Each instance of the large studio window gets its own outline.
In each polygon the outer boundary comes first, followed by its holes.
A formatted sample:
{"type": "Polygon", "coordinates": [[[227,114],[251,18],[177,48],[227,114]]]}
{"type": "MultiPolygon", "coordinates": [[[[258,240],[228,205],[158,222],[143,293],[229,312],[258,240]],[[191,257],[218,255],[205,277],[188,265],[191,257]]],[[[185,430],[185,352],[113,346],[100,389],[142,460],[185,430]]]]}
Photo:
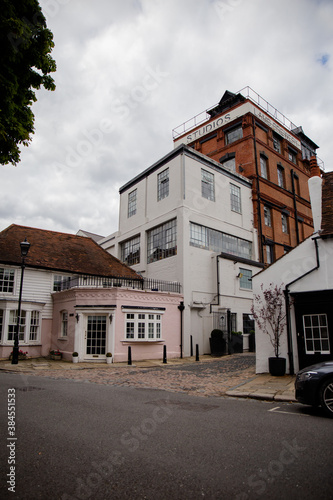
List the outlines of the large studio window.
{"type": "Polygon", "coordinates": [[[177,221],[178,220],[174,219],[166,223],[156,227],[148,231],[147,240],[147,263],[151,263],[177,254],[177,221]]]}

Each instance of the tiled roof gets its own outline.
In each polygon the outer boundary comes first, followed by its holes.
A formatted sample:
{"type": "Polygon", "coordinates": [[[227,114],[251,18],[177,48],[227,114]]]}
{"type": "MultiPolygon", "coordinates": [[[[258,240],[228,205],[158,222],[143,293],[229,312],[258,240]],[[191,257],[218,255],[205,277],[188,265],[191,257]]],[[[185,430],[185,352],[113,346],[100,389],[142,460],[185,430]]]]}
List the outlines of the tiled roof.
{"type": "Polygon", "coordinates": [[[138,279],[142,278],[136,272],[111,255],[90,238],[64,233],[21,226],[13,224],[0,233],[0,263],[4,264],[21,265],[21,257],[20,242],[26,238],[31,245],[30,249],[25,261],[26,265],[32,267],[66,272],[109,277],[120,277],[138,279]]]}
{"type": "Polygon", "coordinates": [[[333,235],[333,172],[328,172],[323,174],[322,197],[322,222],[321,226],[322,230],[320,234],[323,236],[333,235]]]}

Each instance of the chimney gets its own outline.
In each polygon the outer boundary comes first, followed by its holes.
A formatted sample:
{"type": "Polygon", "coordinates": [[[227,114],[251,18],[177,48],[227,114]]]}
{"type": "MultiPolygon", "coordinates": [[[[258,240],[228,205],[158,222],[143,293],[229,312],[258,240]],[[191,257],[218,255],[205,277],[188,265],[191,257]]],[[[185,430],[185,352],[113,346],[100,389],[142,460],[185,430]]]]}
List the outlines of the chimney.
{"type": "Polygon", "coordinates": [[[317,163],[316,157],[313,155],[310,159],[310,170],[311,176],[308,182],[312,212],[314,227],[314,233],[318,233],[321,229],[322,207],[322,181],[320,169],[317,163]]]}

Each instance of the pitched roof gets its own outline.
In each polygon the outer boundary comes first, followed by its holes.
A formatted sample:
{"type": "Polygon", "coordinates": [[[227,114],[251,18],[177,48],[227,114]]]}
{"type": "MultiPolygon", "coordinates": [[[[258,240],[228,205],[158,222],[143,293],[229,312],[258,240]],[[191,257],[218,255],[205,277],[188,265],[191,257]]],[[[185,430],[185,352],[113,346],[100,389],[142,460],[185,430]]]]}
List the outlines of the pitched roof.
{"type": "Polygon", "coordinates": [[[12,224],[0,233],[0,262],[4,264],[21,265],[21,257],[20,242],[26,238],[31,245],[30,249],[25,261],[27,267],[32,267],[57,271],[91,275],[109,277],[119,277],[137,279],[143,279],[134,270],[124,264],[119,260],[111,255],[90,238],[75,235],[28,227],[12,224]]]}
{"type": "Polygon", "coordinates": [[[333,235],[333,172],[328,172],[323,174],[322,197],[322,222],[321,226],[322,230],[320,234],[322,236],[326,236],[333,235]]]}

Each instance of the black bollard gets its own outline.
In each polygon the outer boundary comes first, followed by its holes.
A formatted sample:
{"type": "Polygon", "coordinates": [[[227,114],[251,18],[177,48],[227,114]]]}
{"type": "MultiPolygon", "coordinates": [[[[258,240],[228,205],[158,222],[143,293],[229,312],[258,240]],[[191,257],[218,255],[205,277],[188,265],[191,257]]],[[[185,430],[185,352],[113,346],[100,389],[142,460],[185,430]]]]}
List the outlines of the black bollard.
{"type": "Polygon", "coordinates": [[[193,337],[191,334],[190,339],[190,356],[193,357],[193,337]]]}
{"type": "Polygon", "coordinates": [[[200,345],[196,344],[196,361],[199,361],[199,346],[200,345]]]}
{"type": "Polygon", "coordinates": [[[131,350],[131,346],[128,346],[128,365],[132,365],[132,361],[131,350]]]}
{"type": "Polygon", "coordinates": [[[167,354],[166,345],[164,345],[163,348],[163,364],[167,364],[167,354]]]}

